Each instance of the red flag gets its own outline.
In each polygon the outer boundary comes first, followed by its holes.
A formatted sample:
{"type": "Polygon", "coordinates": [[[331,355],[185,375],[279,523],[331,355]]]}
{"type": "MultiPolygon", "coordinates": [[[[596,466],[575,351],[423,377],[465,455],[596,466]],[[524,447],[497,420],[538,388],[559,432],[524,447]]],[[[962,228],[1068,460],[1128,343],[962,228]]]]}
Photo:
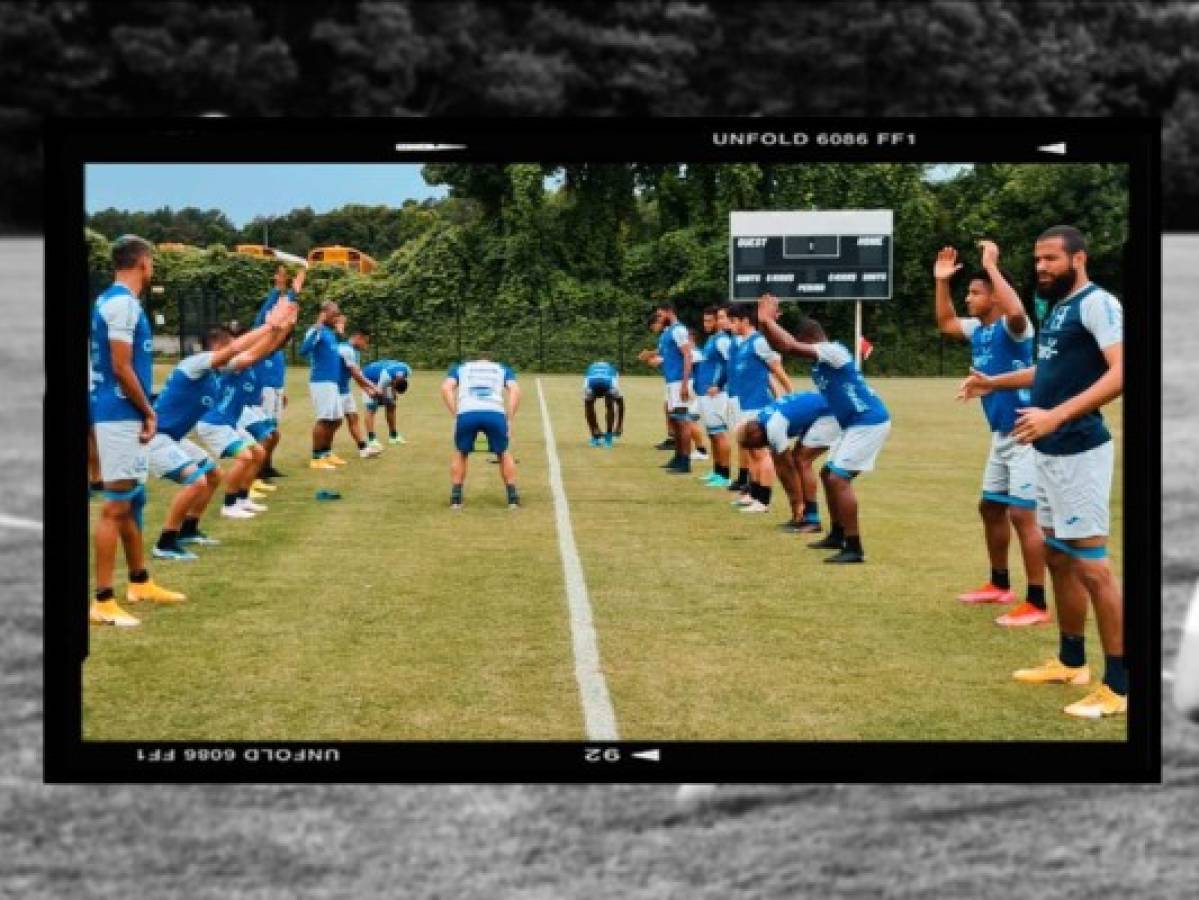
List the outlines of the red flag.
{"type": "Polygon", "coordinates": [[[859,348],[861,359],[865,360],[869,358],[873,349],[873,345],[864,335],[860,339],[859,348]]]}

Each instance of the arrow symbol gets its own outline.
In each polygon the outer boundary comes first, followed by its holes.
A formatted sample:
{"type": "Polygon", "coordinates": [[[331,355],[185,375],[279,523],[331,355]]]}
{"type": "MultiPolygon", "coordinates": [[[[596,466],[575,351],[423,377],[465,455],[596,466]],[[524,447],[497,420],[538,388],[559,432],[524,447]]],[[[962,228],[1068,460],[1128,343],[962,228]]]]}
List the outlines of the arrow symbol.
{"type": "Polygon", "coordinates": [[[1067,151],[1067,144],[1064,142],[1060,142],[1056,143],[1039,146],[1038,149],[1039,151],[1061,155],[1065,155],[1067,151]]]}
{"type": "Polygon", "coordinates": [[[650,750],[635,752],[631,754],[634,758],[650,761],[659,762],[661,757],[660,749],[652,749],[650,750]]]}

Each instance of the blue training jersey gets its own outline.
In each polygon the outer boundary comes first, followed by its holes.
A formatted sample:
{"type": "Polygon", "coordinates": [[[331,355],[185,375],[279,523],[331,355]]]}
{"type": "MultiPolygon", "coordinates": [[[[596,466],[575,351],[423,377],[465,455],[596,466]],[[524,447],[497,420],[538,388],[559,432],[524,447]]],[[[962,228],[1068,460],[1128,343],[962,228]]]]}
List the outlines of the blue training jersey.
{"type": "Polygon", "coordinates": [[[382,386],[381,382],[388,384],[393,380],[397,374],[401,374],[406,378],[411,377],[411,368],[404,362],[388,359],[382,359],[371,362],[362,368],[363,374],[369,381],[377,386],[382,386]]]}
{"type": "Polygon", "coordinates": [[[94,422],[141,421],[143,415],[124,394],[116,380],[112,363],[110,340],[131,343],[133,370],[148,401],[152,391],[152,333],[148,318],[133,292],[123,284],[115,283],[98,296],[92,308],[90,346],[91,381],[90,410],[94,422]]]}
{"type": "Polygon", "coordinates": [[[350,390],[351,373],[350,367],[359,365],[360,354],[348,341],[342,341],[337,344],[337,348],[340,364],[337,381],[340,394],[347,394],[350,390]]]}
{"type": "MultiPolygon", "coordinates": [[[[1037,360],[1030,405],[1044,409],[1052,409],[1089,388],[1107,372],[1108,366],[1102,351],[1123,341],[1123,318],[1121,305],[1115,297],[1091,282],[1085,287],[1057,303],[1043,320],[1037,343],[1037,360]]],[[[1039,452],[1049,455],[1064,455],[1080,453],[1107,442],[1111,437],[1100,411],[1096,410],[1063,425],[1053,433],[1033,443],[1039,452]]]]}
{"type": "Polygon", "coordinates": [[[611,387],[618,375],[615,367],[609,363],[602,361],[597,361],[589,365],[585,373],[585,381],[588,386],[601,385],[611,387]]]}
{"type": "Polygon", "coordinates": [[[757,420],[765,429],[769,445],[777,454],[785,451],[791,439],[803,436],[817,419],[833,414],[827,402],[820,393],[808,391],[788,394],[769,404],[758,413],[757,420]]]}
{"type": "Polygon", "coordinates": [[[200,421],[210,424],[225,425],[235,428],[245,406],[251,403],[253,398],[260,389],[254,367],[250,366],[241,372],[230,372],[219,377],[218,397],[215,405],[206,410],[200,421]]]}
{"type": "Polygon", "coordinates": [[[338,344],[336,332],[330,326],[318,325],[309,329],[301,346],[300,353],[310,359],[310,382],[339,382],[341,359],[337,349],[338,344]]]}
{"type": "Polygon", "coordinates": [[[457,386],[457,415],[473,412],[495,412],[506,416],[503,391],[506,385],[516,381],[515,373],[509,366],[486,360],[478,360],[450,366],[446,377],[455,381],[457,386]]]}
{"type": "Polygon", "coordinates": [[[734,347],[730,363],[729,388],[730,396],[736,396],[741,410],[758,410],[764,408],[774,399],[770,389],[770,364],[780,359],[779,354],[772,349],[764,336],[754,330],[734,347]]]}
{"type": "Polygon", "coordinates": [[[658,353],[662,360],[661,367],[663,376],[668,383],[682,381],[684,369],[684,360],[681,348],[690,341],[690,336],[685,326],[677,322],[664,328],[659,338],[658,353]]]}
{"type": "Polygon", "coordinates": [[[723,389],[727,381],[727,363],[732,344],[730,336],[725,332],[716,330],[706,341],[701,351],[702,357],[693,372],[694,388],[697,395],[702,395],[713,385],[723,389]]]}
{"type": "MultiPolygon", "coordinates": [[[[1029,320],[1023,335],[1014,335],[1009,331],[1007,317],[1002,317],[989,324],[984,324],[977,318],[958,319],[963,333],[970,341],[972,350],[972,368],[989,375],[998,375],[1029,367],[1031,363],[1034,329],[1029,320]]],[[[1014,427],[1017,408],[1030,406],[1030,392],[1026,389],[996,391],[982,398],[982,408],[992,431],[1007,435],[1014,427]]]]}
{"type": "Polygon", "coordinates": [[[817,343],[817,361],[812,369],[812,378],[821,394],[825,399],[842,429],[851,427],[879,424],[889,421],[890,416],[882,400],[866,383],[847,348],[836,342],[817,343]]]}
{"type": "MultiPolygon", "coordinates": [[[[260,361],[257,365],[260,380],[265,387],[281,388],[285,387],[286,369],[286,355],[281,347],[260,361]]],[[[273,287],[268,293],[260,307],[254,321],[255,328],[265,324],[266,316],[270,309],[277,303],[280,291],[273,287]]],[[[296,298],[294,292],[288,289],[286,296],[291,302],[296,303],[296,298]]]]}
{"type": "Polygon", "coordinates": [[[177,441],[183,439],[207,411],[215,407],[220,397],[220,380],[211,367],[213,352],[201,352],[185,358],[169,374],[154,403],[154,409],[158,419],[158,431],[166,434],[177,441]]]}

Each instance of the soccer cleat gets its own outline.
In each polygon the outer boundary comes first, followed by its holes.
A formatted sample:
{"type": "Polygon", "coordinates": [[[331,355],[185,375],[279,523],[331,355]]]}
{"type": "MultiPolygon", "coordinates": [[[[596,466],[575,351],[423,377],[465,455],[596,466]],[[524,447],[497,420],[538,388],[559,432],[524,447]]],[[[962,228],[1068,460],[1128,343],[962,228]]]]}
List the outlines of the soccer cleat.
{"type": "Polygon", "coordinates": [[[309,469],[326,470],[334,470],[338,467],[327,461],[327,458],[311,459],[309,465],[309,469]]]}
{"type": "Polygon", "coordinates": [[[673,438],[668,437],[658,444],[654,445],[654,449],[661,450],[673,450],[675,446],[675,442],[673,438]]]}
{"type": "Polygon", "coordinates": [[[729,484],[726,490],[735,491],[740,493],[744,493],[746,489],[746,484],[742,482],[740,483],[729,478],[729,484]]]}
{"type": "Polygon", "coordinates": [[[1081,700],[1066,706],[1063,711],[1067,714],[1078,718],[1097,719],[1107,716],[1124,715],[1127,711],[1127,697],[1117,694],[1106,684],[1102,684],[1081,700]]]}
{"type": "Polygon", "coordinates": [[[376,448],[382,451],[382,445],[377,438],[370,438],[367,443],[368,447],[376,448]]]}
{"type": "Polygon", "coordinates": [[[392,445],[399,445],[406,444],[407,442],[403,435],[398,433],[393,437],[389,437],[388,443],[392,445]]]}
{"type": "Polygon", "coordinates": [[[691,461],[706,461],[709,457],[705,448],[697,448],[691,452],[690,457],[691,461]]]}
{"type": "Polygon", "coordinates": [[[843,540],[838,540],[833,538],[831,532],[819,541],[814,542],[807,545],[809,549],[824,550],[826,549],[839,550],[843,548],[843,540]]]}
{"type": "Polygon", "coordinates": [[[1019,682],[1029,684],[1058,684],[1085,685],[1090,682],[1090,671],[1086,665],[1075,667],[1065,666],[1057,657],[1046,661],[1038,667],[1016,670],[1013,674],[1013,678],[1019,682]]]}
{"type": "Polygon", "coordinates": [[[220,514],[222,517],[236,519],[251,519],[256,517],[255,513],[236,504],[230,505],[222,505],[220,514]]]}
{"type": "Polygon", "coordinates": [[[601,437],[597,435],[598,436],[592,436],[589,441],[589,446],[596,448],[600,447],[602,441],[601,437]]]}
{"type": "Polygon", "coordinates": [[[139,584],[131,582],[128,586],[126,596],[127,602],[136,602],[149,601],[164,604],[171,604],[183,602],[186,598],[184,594],[167,590],[159,586],[151,579],[139,584]]]}
{"type": "Polygon", "coordinates": [[[258,501],[266,498],[267,494],[258,491],[251,488],[248,493],[248,499],[252,501],[258,501]]]}
{"type": "Polygon", "coordinates": [[[151,553],[154,558],[181,561],[193,561],[198,559],[199,557],[187,550],[180,548],[163,549],[155,545],[152,549],[151,553]]]}
{"type": "Polygon", "coordinates": [[[727,488],[731,483],[729,479],[723,476],[717,475],[706,482],[705,486],[713,488],[727,488]]]}
{"type": "Polygon", "coordinates": [[[750,495],[746,493],[747,494],[741,494],[734,500],[730,501],[730,505],[736,507],[745,507],[757,501],[750,495]]]}
{"type": "Polygon", "coordinates": [[[270,478],[287,477],[286,475],[273,467],[273,465],[268,465],[261,470],[259,474],[263,478],[270,478]]]}
{"type": "Polygon", "coordinates": [[[451,511],[461,511],[463,508],[463,504],[460,502],[451,502],[450,507],[449,507],[451,511]]]}
{"type": "Polygon", "coordinates": [[[508,510],[520,510],[521,506],[519,499],[508,502],[508,510]]]}
{"type": "Polygon", "coordinates": [[[739,512],[746,514],[761,514],[769,511],[769,507],[754,499],[751,503],[740,507],[739,512]]]}
{"type": "Polygon", "coordinates": [[[379,456],[382,451],[380,447],[373,447],[369,444],[360,450],[359,454],[361,458],[374,458],[379,456]]]}
{"type": "Polygon", "coordinates": [[[342,466],[347,465],[347,461],[331,453],[325,457],[326,462],[334,466],[342,466]]]}
{"type": "Polygon", "coordinates": [[[822,530],[822,525],[818,522],[790,520],[777,526],[782,531],[793,534],[814,533],[820,533],[822,530]]]}
{"type": "Polygon", "coordinates": [[[213,538],[201,531],[197,531],[192,534],[186,535],[180,535],[177,539],[178,544],[194,544],[200,546],[218,546],[222,543],[219,539],[213,538]]]}
{"type": "Polygon", "coordinates": [[[260,513],[265,512],[269,509],[266,505],[260,504],[249,498],[243,498],[236,503],[239,507],[252,513],[260,513]]]}
{"type": "Polygon", "coordinates": [[[858,551],[847,549],[843,549],[835,555],[826,558],[823,562],[834,564],[847,564],[864,563],[865,559],[864,554],[858,551]]]}
{"type": "Polygon", "coordinates": [[[682,475],[690,475],[692,471],[689,461],[685,464],[676,466],[665,467],[664,470],[667,474],[682,475]]]}
{"type": "Polygon", "coordinates": [[[251,490],[262,492],[272,492],[277,491],[278,487],[275,485],[265,482],[260,479],[256,479],[251,486],[251,490]]]}
{"type": "Polygon", "coordinates": [[[973,604],[991,603],[1004,604],[1014,602],[1015,596],[1009,589],[999,588],[989,582],[976,590],[965,592],[957,596],[957,601],[966,604],[975,605],[973,604]]]}
{"type": "Polygon", "coordinates": [[[1026,601],[1013,609],[995,619],[995,624],[1006,627],[1021,627],[1048,624],[1051,620],[1051,616],[1047,610],[1041,609],[1026,601]]]}
{"type": "Polygon", "coordinates": [[[140,620],[122,609],[114,599],[102,601],[93,600],[90,605],[89,612],[89,621],[94,624],[106,624],[121,627],[132,627],[140,625],[140,620]]]}
{"type": "Polygon", "coordinates": [[[606,434],[603,439],[603,446],[607,449],[613,448],[614,444],[614,437],[610,434],[606,434]]]}

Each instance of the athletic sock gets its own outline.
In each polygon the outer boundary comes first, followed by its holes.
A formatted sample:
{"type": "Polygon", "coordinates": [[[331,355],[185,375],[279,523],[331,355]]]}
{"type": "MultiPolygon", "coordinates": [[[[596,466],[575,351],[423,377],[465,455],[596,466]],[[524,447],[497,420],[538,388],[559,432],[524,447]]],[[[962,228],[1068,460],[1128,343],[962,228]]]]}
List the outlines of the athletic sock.
{"type": "Polygon", "coordinates": [[[1027,591],[1026,602],[1043,611],[1047,609],[1043,585],[1033,585],[1029,584],[1027,591]]]}
{"type": "Polygon", "coordinates": [[[198,527],[199,519],[196,517],[185,517],[180,532],[180,536],[191,536],[198,533],[198,527]]]}
{"type": "Polygon", "coordinates": [[[99,492],[103,490],[103,481],[95,481],[93,482],[89,482],[89,487],[92,491],[99,492]]]}
{"type": "Polygon", "coordinates": [[[1106,655],[1105,660],[1105,670],[1104,683],[1114,692],[1122,696],[1126,696],[1128,692],[1128,678],[1123,656],[1116,656],[1106,655]]]}
{"type": "Polygon", "coordinates": [[[744,468],[739,468],[738,475],[735,484],[740,487],[743,487],[749,483],[749,474],[748,470],[744,468]]]}
{"type": "Polygon", "coordinates": [[[389,437],[393,439],[397,438],[399,435],[399,433],[395,431],[390,431],[389,433],[389,437]]]}
{"type": "Polygon", "coordinates": [[[224,506],[229,507],[236,505],[238,498],[238,492],[226,492],[224,496],[224,506]]]}
{"type": "Polygon", "coordinates": [[[508,504],[514,504],[519,502],[519,498],[516,485],[514,484],[506,484],[507,498],[508,504]]]}
{"type": "Polygon", "coordinates": [[[157,545],[158,549],[163,550],[178,550],[180,549],[177,543],[177,539],[180,533],[179,531],[164,529],[161,533],[157,545]]]}
{"type": "Polygon", "coordinates": [[[813,501],[812,502],[804,501],[803,520],[806,521],[819,522],[819,510],[817,502],[813,501]]]}
{"type": "Polygon", "coordinates": [[[1072,667],[1079,667],[1084,665],[1086,661],[1085,648],[1085,637],[1081,635],[1073,635],[1062,633],[1060,639],[1059,660],[1064,665],[1072,667]]]}
{"type": "Polygon", "coordinates": [[[760,495],[761,487],[755,480],[750,480],[748,483],[748,493],[751,498],[756,501],[760,501],[760,495]]]}
{"type": "Polygon", "coordinates": [[[114,599],[114,592],[112,588],[104,588],[96,591],[95,598],[97,602],[102,602],[114,599]]]}
{"type": "Polygon", "coordinates": [[[772,490],[771,486],[759,485],[759,500],[763,505],[768,506],[770,505],[772,494],[772,490]]]}
{"type": "Polygon", "coordinates": [[[239,500],[248,500],[249,496],[249,489],[243,489],[237,492],[236,497],[239,500]]]}
{"type": "Polygon", "coordinates": [[[452,484],[451,489],[451,504],[461,504],[462,500],[463,486],[462,484],[452,484]]]}
{"type": "Polygon", "coordinates": [[[143,584],[149,581],[148,571],[145,569],[141,569],[137,571],[131,571],[129,574],[129,582],[137,584],[143,584]]]}
{"type": "Polygon", "coordinates": [[[359,450],[365,449],[367,445],[366,441],[358,441],[357,444],[359,450]]]}
{"type": "Polygon", "coordinates": [[[845,539],[845,535],[843,527],[835,523],[831,525],[830,532],[828,536],[829,540],[835,542],[840,542],[844,543],[845,539]]]}
{"type": "Polygon", "coordinates": [[[844,546],[847,551],[849,551],[864,555],[863,547],[861,542],[860,535],[855,535],[851,536],[845,536],[844,542],[844,546]]]}
{"type": "Polygon", "coordinates": [[[717,464],[715,467],[715,471],[718,476],[727,479],[730,477],[730,467],[726,465],[721,465],[717,464]]]}
{"type": "Polygon", "coordinates": [[[1009,570],[1005,569],[997,569],[991,568],[990,582],[993,586],[1005,590],[1010,589],[1009,570]]]}
{"type": "Polygon", "coordinates": [[[368,441],[372,442],[376,440],[376,433],[372,431],[368,431],[368,441]]]}

